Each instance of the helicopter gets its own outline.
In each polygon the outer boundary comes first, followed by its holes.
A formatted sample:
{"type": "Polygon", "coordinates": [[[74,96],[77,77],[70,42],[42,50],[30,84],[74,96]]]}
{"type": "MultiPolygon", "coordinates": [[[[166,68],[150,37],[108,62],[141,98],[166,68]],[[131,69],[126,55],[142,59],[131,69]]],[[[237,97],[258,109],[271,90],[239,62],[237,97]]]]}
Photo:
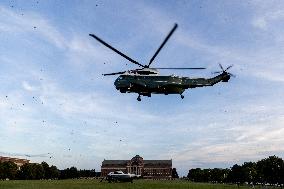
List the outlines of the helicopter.
{"type": "Polygon", "coordinates": [[[139,178],[140,176],[141,175],[137,175],[128,173],[124,173],[124,172],[119,170],[119,171],[110,172],[107,176],[102,178],[100,181],[101,183],[104,179],[110,183],[113,182],[129,182],[133,183],[133,180],[139,178]]]}
{"type": "Polygon", "coordinates": [[[227,82],[230,80],[231,76],[235,77],[232,73],[227,72],[233,65],[228,66],[225,70],[219,62],[219,65],[222,71],[214,72],[212,73],[216,74],[220,74],[216,76],[211,78],[195,78],[183,77],[172,75],[159,75],[159,70],[168,69],[182,70],[189,69],[198,70],[203,69],[207,69],[203,67],[189,68],[172,67],[174,68],[156,67],[157,68],[150,67],[156,57],[169,39],[177,28],[179,24],[175,23],[173,28],[170,31],[162,43],[156,51],[148,63],[144,65],[126,55],[110,45],[97,36],[93,34],[88,35],[92,37],[105,46],[112,50],[132,63],[137,65],[141,68],[111,73],[103,74],[104,76],[121,75],[115,80],[114,84],[117,90],[118,90],[122,93],[138,93],[137,101],[141,101],[141,95],[151,97],[151,94],[162,94],[166,95],[171,94],[179,94],[182,100],[184,97],[183,92],[187,89],[199,87],[213,86],[217,83],[222,82],[227,82]]]}

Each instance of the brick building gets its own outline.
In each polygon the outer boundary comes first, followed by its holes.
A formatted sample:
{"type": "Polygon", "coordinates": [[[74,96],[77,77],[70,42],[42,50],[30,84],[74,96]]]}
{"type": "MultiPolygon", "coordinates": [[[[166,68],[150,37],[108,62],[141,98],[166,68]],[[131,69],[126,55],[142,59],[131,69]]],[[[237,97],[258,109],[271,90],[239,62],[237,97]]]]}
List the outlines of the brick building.
{"type": "Polygon", "coordinates": [[[19,169],[22,165],[23,165],[27,163],[29,163],[30,160],[24,159],[15,158],[7,157],[0,156],[0,160],[1,164],[3,162],[7,162],[9,161],[15,163],[19,169]]]}
{"type": "Polygon", "coordinates": [[[105,176],[110,172],[116,171],[119,170],[123,171],[125,173],[130,173],[138,175],[140,175],[144,178],[166,179],[170,179],[172,175],[172,160],[143,160],[142,156],[137,155],[130,160],[105,160],[102,162],[101,171],[101,176],[105,176]]]}

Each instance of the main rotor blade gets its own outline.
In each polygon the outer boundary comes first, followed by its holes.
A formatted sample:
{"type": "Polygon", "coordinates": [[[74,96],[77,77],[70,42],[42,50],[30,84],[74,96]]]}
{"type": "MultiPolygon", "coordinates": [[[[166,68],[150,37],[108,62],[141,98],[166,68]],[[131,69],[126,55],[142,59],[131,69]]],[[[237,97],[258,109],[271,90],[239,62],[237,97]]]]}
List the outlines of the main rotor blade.
{"type": "Polygon", "coordinates": [[[146,66],[149,67],[158,54],[165,44],[176,29],[176,28],[179,26],[175,23],[174,27],[172,29],[164,40],[163,42],[157,50],[153,56],[150,60],[148,65],[146,66]]]}
{"type": "Polygon", "coordinates": [[[154,69],[192,69],[194,70],[197,69],[195,70],[200,69],[205,69],[207,68],[200,67],[198,68],[151,68],[154,69]]]}
{"type": "Polygon", "coordinates": [[[98,37],[93,34],[90,34],[88,35],[94,38],[101,43],[107,47],[114,51],[118,54],[125,58],[129,61],[142,67],[146,67],[145,66],[136,61],[124,54],[113,47],[98,37]]]}
{"type": "Polygon", "coordinates": [[[226,71],[232,67],[233,67],[233,64],[229,66],[224,70],[226,71]]]}
{"type": "Polygon", "coordinates": [[[121,72],[117,72],[113,73],[101,74],[104,76],[116,75],[125,73],[127,71],[123,71],[121,72]]]}
{"type": "Polygon", "coordinates": [[[229,75],[235,78],[236,78],[236,75],[229,73],[229,75]]]}
{"type": "Polygon", "coordinates": [[[224,70],[221,64],[219,62],[219,66],[222,70],[223,72],[224,70]]]}

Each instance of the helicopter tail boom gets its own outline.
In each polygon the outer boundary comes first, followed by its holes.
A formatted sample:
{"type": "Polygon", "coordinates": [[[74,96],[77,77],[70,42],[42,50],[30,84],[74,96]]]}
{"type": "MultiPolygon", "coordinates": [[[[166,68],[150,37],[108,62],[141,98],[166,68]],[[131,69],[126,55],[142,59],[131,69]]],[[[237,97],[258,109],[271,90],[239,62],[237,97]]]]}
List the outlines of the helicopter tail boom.
{"type": "Polygon", "coordinates": [[[228,82],[230,78],[231,77],[229,73],[225,72],[222,73],[212,78],[207,79],[205,78],[198,78],[194,79],[190,78],[183,78],[182,84],[185,89],[192,88],[208,86],[212,86],[219,82],[228,82]]]}

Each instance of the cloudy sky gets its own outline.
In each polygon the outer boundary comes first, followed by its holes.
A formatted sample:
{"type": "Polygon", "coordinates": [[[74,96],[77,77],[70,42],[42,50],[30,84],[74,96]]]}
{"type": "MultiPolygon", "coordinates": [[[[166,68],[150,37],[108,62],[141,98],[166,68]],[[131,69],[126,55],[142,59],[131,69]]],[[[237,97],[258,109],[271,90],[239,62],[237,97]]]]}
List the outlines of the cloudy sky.
{"type": "Polygon", "coordinates": [[[44,161],[62,168],[73,166],[82,169],[94,168],[100,170],[102,159],[129,159],[139,153],[144,159],[173,159],[173,164],[181,175],[185,175],[190,168],[200,167],[204,168],[227,167],[246,161],[255,161],[273,154],[284,158],[284,39],[283,35],[284,23],[284,1],[221,1],[181,1],[117,1],[111,0],[82,1],[2,0],[0,5],[0,155],[27,158],[34,162],[44,161]],[[152,64],[159,67],[207,67],[204,71],[161,71],[163,75],[172,74],[193,77],[213,77],[212,72],[220,70],[218,62],[225,67],[235,64],[230,71],[237,76],[226,83],[219,83],[213,87],[207,87],[185,91],[183,100],[177,95],[154,95],[150,98],[144,97],[138,103],[136,94],[121,94],[114,87],[115,76],[104,77],[100,74],[136,68],[137,67],[100,44],[87,34],[94,33],[139,62],[146,64],[174,24],[178,23],[179,27],[152,64]]]}

